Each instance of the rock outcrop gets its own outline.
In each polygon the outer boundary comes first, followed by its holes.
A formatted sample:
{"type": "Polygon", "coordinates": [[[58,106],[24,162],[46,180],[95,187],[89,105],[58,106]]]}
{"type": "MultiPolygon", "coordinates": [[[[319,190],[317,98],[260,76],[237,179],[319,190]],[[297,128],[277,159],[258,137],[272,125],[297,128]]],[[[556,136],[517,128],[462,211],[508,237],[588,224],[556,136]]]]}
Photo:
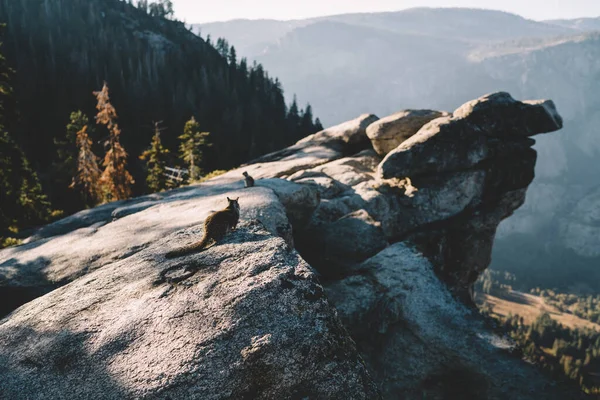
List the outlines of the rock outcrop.
{"type": "Polygon", "coordinates": [[[259,223],[249,221],[244,223],[220,245],[183,260],[165,261],[161,250],[190,240],[200,233],[193,229],[170,235],[127,259],[115,262],[23,306],[0,324],[0,393],[6,398],[148,398],[247,399],[318,398],[341,399],[351,398],[368,400],[378,397],[377,390],[357,352],[353,342],[336,316],[309,266],[282,239],[275,237],[259,223]]]}
{"type": "Polygon", "coordinates": [[[470,290],[475,279],[488,266],[497,225],[523,203],[537,157],[528,136],[560,128],[560,119],[551,102],[517,102],[505,93],[485,96],[458,109],[454,115],[434,119],[383,158],[372,148],[367,132],[378,117],[367,115],[321,132],[203,184],[123,203],[109,211],[100,207],[45,228],[27,244],[0,252],[0,296],[23,287],[30,290],[26,303],[0,321],[0,394],[28,397],[116,398],[129,397],[221,399],[230,398],[286,399],[467,398],[496,399],[578,398],[576,388],[551,383],[539,370],[507,352],[507,343],[490,332],[470,303],[470,290]],[[203,252],[168,261],[162,256],[170,249],[196,240],[207,214],[221,207],[225,196],[240,197],[241,221],[237,231],[203,252]],[[243,189],[241,170],[257,178],[255,187],[243,189]]]}
{"type": "Polygon", "coordinates": [[[422,126],[434,119],[446,116],[449,113],[430,110],[404,110],[379,120],[368,126],[367,135],[371,141],[374,149],[380,156],[384,156],[410,137],[417,133],[422,126]]]}
{"type": "Polygon", "coordinates": [[[568,398],[574,393],[567,388],[548,386],[546,379],[540,379],[536,370],[523,368],[511,369],[516,359],[510,353],[513,349],[511,342],[490,334],[484,324],[468,309],[457,301],[437,278],[429,260],[408,243],[401,242],[392,245],[353,269],[351,277],[326,285],[326,294],[335,305],[344,324],[350,331],[375,379],[380,385],[385,399],[498,399],[547,398],[568,398]]]}
{"type": "Polygon", "coordinates": [[[372,114],[364,114],[355,119],[326,129],[322,131],[309,136],[299,141],[298,144],[309,143],[327,143],[333,141],[339,141],[347,145],[357,148],[363,147],[368,143],[368,139],[366,135],[366,129],[374,122],[378,120],[378,117],[372,114]]]}
{"type": "Polygon", "coordinates": [[[537,134],[554,131],[562,128],[562,120],[551,101],[537,101],[523,102],[515,101],[508,93],[500,92],[467,103],[456,110],[453,115],[436,119],[424,126],[414,135],[388,154],[380,166],[378,171],[383,179],[408,176],[413,177],[418,175],[451,172],[471,168],[485,160],[495,157],[501,152],[512,151],[504,147],[515,145],[520,146],[533,144],[524,140],[520,143],[520,139],[537,134]]]}

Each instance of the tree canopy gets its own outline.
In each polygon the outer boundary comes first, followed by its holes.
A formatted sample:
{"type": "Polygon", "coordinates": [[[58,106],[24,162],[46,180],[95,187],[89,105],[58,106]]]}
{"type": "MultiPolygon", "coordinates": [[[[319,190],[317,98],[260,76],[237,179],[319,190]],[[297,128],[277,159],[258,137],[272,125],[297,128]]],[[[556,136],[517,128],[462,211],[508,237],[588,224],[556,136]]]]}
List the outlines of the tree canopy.
{"type": "MultiPolygon", "coordinates": [[[[128,1],[110,0],[0,0],[0,21],[8,23],[4,50],[16,72],[14,80],[15,98],[21,118],[8,120],[6,127],[29,161],[33,171],[38,171],[43,186],[54,206],[71,212],[82,206],[79,199],[66,195],[66,184],[55,188],[56,175],[50,167],[62,158],[57,151],[65,137],[65,129],[72,111],[79,109],[88,116],[93,115],[95,103],[89,92],[99,89],[106,80],[111,92],[111,103],[119,112],[118,128],[124,133],[118,136],[120,145],[129,155],[127,169],[136,183],[131,187],[133,196],[146,190],[146,164],[138,157],[145,151],[153,136],[152,130],[148,128],[152,121],[161,120],[166,128],[161,134],[161,143],[167,149],[176,150],[185,124],[192,114],[205,132],[211,132],[212,149],[205,156],[203,168],[207,171],[232,168],[261,155],[280,149],[317,130],[314,123],[308,124],[310,113],[289,114],[280,81],[271,78],[260,64],[248,65],[224,39],[217,40],[216,47],[190,32],[183,23],[167,19],[171,9],[168,1],[148,2],[145,10],[135,6],[128,1]]],[[[102,143],[106,134],[102,129],[91,130],[92,124],[86,130],[94,154],[103,154],[102,143]]],[[[63,182],[71,181],[64,173],[63,182]]],[[[72,137],[68,142],[73,150],[72,137]]]]}

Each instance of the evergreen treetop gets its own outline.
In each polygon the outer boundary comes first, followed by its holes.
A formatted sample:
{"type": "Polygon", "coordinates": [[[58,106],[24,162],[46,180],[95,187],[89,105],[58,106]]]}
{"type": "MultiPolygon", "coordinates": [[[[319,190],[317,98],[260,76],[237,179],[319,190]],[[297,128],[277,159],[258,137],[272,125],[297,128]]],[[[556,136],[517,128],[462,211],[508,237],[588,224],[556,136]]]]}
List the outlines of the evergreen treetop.
{"type": "Polygon", "coordinates": [[[193,181],[198,179],[203,172],[201,165],[203,165],[204,161],[205,150],[213,144],[209,142],[210,133],[202,131],[199,124],[193,116],[185,125],[183,134],[178,138],[181,140],[180,149],[180,159],[188,166],[191,180],[193,181]]]}
{"type": "Polygon", "coordinates": [[[148,173],[146,178],[146,182],[149,190],[152,192],[158,192],[167,189],[169,185],[166,174],[166,167],[169,154],[169,150],[164,147],[161,141],[159,123],[155,123],[154,135],[150,147],[140,155],[140,159],[145,160],[147,164],[148,173]]]}

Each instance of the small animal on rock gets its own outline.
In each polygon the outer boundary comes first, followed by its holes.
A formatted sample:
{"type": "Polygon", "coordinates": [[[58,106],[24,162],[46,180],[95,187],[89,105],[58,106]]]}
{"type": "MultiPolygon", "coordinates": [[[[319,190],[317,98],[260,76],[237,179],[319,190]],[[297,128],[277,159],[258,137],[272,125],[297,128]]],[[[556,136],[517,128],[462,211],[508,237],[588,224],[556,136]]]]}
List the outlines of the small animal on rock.
{"type": "Polygon", "coordinates": [[[165,256],[168,258],[173,258],[204,250],[210,242],[216,242],[220,240],[228,233],[236,228],[240,216],[239,197],[235,199],[231,199],[227,197],[229,203],[227,207],[222,210],[214,212],[207,217],[204,223],[204,234],[200,241],[184,247],[168,252],[165,256]]]}
{"type": "Polygon", "coordinates": [[[246,188],[253,187],[254,185],[254,178],[251,177],[247,172],[243,172],[244,177],[245,185],[246,188]]]}

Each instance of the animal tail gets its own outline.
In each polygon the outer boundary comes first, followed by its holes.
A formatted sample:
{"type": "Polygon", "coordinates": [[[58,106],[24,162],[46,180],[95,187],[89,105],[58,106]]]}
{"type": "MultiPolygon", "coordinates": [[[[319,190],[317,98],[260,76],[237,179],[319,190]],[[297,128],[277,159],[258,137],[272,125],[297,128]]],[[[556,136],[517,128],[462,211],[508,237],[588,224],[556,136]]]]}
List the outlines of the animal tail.
{"type": "Polygon", "coordinates": [[[169,252],[165,254],[165,258],[173,258],[178,257],[202,250],[205,248],[209,241],[209,237],[205,234],[200,241],[178,249],[169,252]]]}

